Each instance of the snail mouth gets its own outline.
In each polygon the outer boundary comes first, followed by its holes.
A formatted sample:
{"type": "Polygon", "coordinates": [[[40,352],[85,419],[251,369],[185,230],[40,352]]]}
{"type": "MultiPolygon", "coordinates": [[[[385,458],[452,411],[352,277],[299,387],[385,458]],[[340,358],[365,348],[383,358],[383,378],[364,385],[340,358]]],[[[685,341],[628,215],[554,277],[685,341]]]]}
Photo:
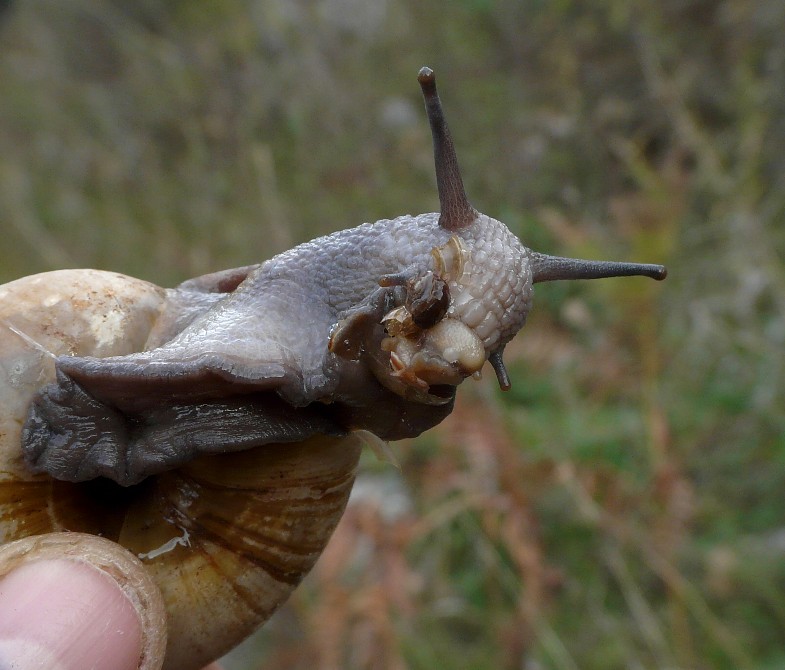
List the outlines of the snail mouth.
{"type": "Polygon", "coordinates": [[[427,393],[441,399],[449,400],[456,394],[457,387],[453,385],[443,384],[430,385],[427,393]]]}

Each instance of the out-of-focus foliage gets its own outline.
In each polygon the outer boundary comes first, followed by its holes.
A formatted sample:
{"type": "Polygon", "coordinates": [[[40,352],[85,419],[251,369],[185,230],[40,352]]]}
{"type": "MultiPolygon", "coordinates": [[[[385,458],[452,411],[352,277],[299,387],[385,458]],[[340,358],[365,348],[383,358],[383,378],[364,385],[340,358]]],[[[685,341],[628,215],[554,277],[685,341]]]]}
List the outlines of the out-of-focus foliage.
{"type": "Polygon", "coordinates": [[[168,285],[205,271],[256,262],[301,240],[365,221],[437,208],[430,140],[414,75],[423,63],[436,69],[471,199],[480,210],[506,221],[532,248],[567,255],[666,262],[672,274],[662,286],[643,279],[538,286],[535,313],[507,352],[514,389],[503,396],[489,379],[463,385],[455,415],[421,439],[396,445],[402,472],[367,460],[346,517],[313,574],[269,626],[226,664],[234,668],[733,668],[776,668],[785,665],[785,231],[785,8],[780,0],[670,0],[390,2],[386,0],[95,0],[23,1],[4,8],[0,23],[0,280],[66,266],[108,267],[168,285]]]}

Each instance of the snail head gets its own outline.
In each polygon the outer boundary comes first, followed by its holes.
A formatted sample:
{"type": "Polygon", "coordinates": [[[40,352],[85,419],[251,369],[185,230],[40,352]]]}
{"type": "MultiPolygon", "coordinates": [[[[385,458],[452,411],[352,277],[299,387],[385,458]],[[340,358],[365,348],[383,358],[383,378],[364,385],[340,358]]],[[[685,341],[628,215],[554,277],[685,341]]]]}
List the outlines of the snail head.
{"type": "Polygon", "coordinates": [[[469,375],[477,375],[486,359],[492,364],[502,390],[510,389],[510,380],[502,359],[503,348],[524,324],[531,305],[532,286],[539,282],[631,276],[643,276],[662,281],[668,273],[663,265],[576,259],[550,255],[530,250],[501,222],[476,211],[466,195],[453,142],[438,93],[434,71],[424,66],[418,75],[432,134],[440,209],[438,227],[445,242],[432,248],[432,267],[414,277],[404,275],[382,278],[382,286],[403,286],[403,295],[383,318],[388,337],[381,342],[382,349],[389,354],[389,363],[377,366],[377,376],[382,383],[402,395],[433,404],[444,402],[444,393],[432,394],[429,389],[458,383],[469,375]]]}

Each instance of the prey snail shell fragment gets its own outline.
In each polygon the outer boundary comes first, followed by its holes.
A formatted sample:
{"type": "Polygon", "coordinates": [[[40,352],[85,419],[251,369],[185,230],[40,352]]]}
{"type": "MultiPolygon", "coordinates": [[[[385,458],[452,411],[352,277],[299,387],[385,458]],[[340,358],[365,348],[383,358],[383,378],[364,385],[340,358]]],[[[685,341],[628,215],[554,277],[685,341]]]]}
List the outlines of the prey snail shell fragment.
{"type": "Polygon", "coordinates": [[[525,248],[503,223],[478,212],[468,203],[431,69],[423,68],[419,75],[433,138],[441,212],[376,221],[307,242],[260,264],[199,277],[168,291],[122,275],[85,270],[37,275],[0,287],[0,391],[4,398],[0,436],[5,462],[0,471],[0,514],[5,540],[64,528],[102,534],[120,542],[149,563],[169,608],[168,668],[198,667],[238,642],[280,605],[315,561],[342,513],[353,479],[363,434],[389,441],[414,436],[441,422],[451,411],[458,384],[490,361],[503,388],[510,384],[502,359],[504,347],[526,322],[534,282],[632,275],[665,278],[663,266],[574,260],[540,254],[525,248]]]}

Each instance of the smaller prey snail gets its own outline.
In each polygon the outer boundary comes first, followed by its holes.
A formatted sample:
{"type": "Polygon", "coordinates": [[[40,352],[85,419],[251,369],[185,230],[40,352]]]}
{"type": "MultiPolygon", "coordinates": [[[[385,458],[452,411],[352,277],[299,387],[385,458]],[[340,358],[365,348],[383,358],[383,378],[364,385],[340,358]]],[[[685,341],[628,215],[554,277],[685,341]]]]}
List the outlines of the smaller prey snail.
{"type": "Polygon", "coordinates": [[[637,275],[663,280],[666,268],[656,265],[578,260],[540,254],[525,247],[503,223],[476,211],[467,199],[431,69],[423,68],[418,75],[432,132],[441,212],[378,221],[309,241],[262,263],[201,276],[168,290],[129,277],[86,269],[36,275],[0,287],[0,401],[0,454],[6,465],[0,476],[0,522],[4,540],[66,528],[105,535],[131,549],[149,564],[168,604],[170,637],[166,668],[195,668],[226,650],[269,617],[313,565],[344,509],[363,440],[393,440],[419,435],[450,414],[458,385],[490,362],[502,389],[511,386],[502,358],[505,346],[525,324],[535,282],[637,275]],[[202,594],[184,583],[216,573],[202,594]],[[215,641],[206,646],[195,632],[194,615],[215,641]],[[95,500],[111,501],[94,519],[85,512],[95,500]]]}

